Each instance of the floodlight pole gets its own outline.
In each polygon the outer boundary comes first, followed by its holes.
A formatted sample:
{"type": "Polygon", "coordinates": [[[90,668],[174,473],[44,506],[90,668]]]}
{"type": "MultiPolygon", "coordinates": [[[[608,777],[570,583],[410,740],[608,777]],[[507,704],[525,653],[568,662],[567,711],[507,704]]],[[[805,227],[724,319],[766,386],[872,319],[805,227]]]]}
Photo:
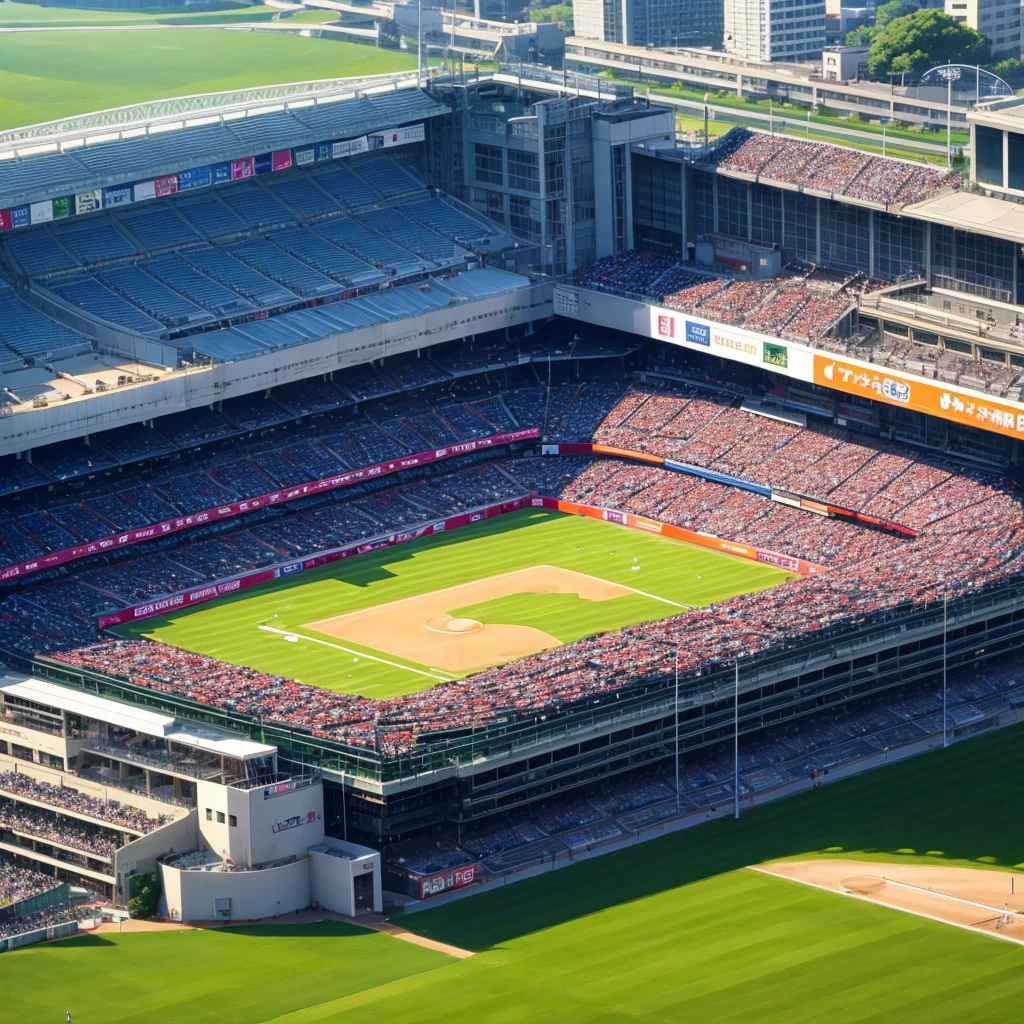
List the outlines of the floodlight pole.
{"type": "Polygon", "coordinates": [[[675,737],[675,784],[677,796],[677,817],[681,812],[680,779],[679,748],[679,657],[678,646],[675,650],[675,695],[674,699],[675,737]]]}
{"type": "Polygon", "coordinates": [[[951,91],[953,82],[959,80],[961,76],[960,68],[952,65],[948,65],[941,68],[937,69],[937,73],[946,80],[947,84],[947,167],[952,167],[951,136],[951,91]]]}
{"type": "Polygon", "coordinates": [[[947,734],[947,661],[948,639],[948,593],[944,588],[943,597],[943,646],[942,667],[943,701],[942,733],[943,737],[943,749],[947,746],[948,739],[947,734]]]}
{"type": "Polygon", "coordinates": [[[344,771],[341,772],[342,790],[343,829],[343,838],[347,843],[347,805],[345,785],[346,784],[345,773],[344,771]]]}
{"type": "Polygon", "coordinates": [[[422,0],[418,0],[417,7],[417,86],[422,86],[422,65],[423,61],[422,44],[422,0]]]}
{"type": "Polygon", "coordinates": [[[738,658],[735,664],[735,691],[734,714],[734,819],[739,819],[740,815],[739,790],[738,732],[739,722],[739,685],[740,671],[738,658]]]}

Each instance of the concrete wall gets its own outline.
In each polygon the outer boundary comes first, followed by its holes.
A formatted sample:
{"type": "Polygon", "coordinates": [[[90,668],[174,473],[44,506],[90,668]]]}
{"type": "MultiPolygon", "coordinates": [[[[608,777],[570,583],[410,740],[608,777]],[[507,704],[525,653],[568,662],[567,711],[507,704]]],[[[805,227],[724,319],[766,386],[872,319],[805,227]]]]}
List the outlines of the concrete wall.
{"type": "Polygon", "coordinates": [[[160,380],[66,402],[43,409],[26,411],[0,418],[0,456],[111,428],[144,422],[171,413],[210,406],[224,399],[248,394],[391,355],[414,351],[435,344],[551,317],[551,284],[541,284],[479,301],[462,303],[403,320],[379,324],[253,358],[175,374],[160,380]]]}
{"type": "Polygon", "coordinates": [[[215,853],[246,867],[292,856],[304,856],[307,848],[323,841],[323,792],[320,783],[278,794],[272,793],[272,787],[243,790],[200,781],[197,786],[198,828],[202,842],[215,853]],[[224,823],[217,821],[218,812],[224,815],[224,823]],[[207,819],[207,809],[211,812],[212,821],[207,819]],[[238,824],[230,824],[232,814],[238,824]]]}
{"type": "Polygon", "coordinates": [[[196,815],[194,811],[185,817],[170,823],[130,843],[115,854],[114,865],[118,901],[123,904],[127,903],[129,896],[129,879],[133,874],[157,871],[157,858],[172,852],[183,852],[196,848],[197,842],[196,815]]]}
{"type": "Polygon", "coordinates": [[[348,916],[356,916],[355,885],[356,878],[372,873],[373,889],[372,910],[379,913],[382,909],[382,883],[380,854],[368,848],[359,847],[326,837],[321,845],[350,854],[351,859],[333,856],[328,853],[311,850],[309,856],[311,891],[311,899],[325,909],[348,916]]]}
{"type": "Polygon", "coordinates": [[[180,870],[165,864],[160,864],[167,914],[172,920],[191,921],[215,921],[215,899],[231,899],[230,920],[257,920],[304,909],[310,905],[310,871],[308,858],[304,858],[289,864],[267,870],[226,872],[193,870],[180,870]]]}

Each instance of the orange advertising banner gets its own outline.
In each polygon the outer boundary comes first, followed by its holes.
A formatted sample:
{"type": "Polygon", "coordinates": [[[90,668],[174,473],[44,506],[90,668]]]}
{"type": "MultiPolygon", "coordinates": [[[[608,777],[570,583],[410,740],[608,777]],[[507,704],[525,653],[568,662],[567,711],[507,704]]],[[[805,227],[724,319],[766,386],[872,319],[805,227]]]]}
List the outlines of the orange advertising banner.
{"type": "Polygon", "coordinates": [[[1024,439],[1024,409],[979,395],[974,395],[955,387],[932,383],[883,367],[860,365],[837,358],[816,353],[814,357],[814,384],[937,417],[959,424],[1024,439]]]}

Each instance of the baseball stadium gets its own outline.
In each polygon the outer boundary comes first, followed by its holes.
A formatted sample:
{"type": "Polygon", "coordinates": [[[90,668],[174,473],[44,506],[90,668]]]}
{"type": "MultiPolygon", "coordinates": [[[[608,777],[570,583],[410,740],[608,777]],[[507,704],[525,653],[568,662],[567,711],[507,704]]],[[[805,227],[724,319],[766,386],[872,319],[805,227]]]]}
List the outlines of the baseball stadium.
{"type": "MultiPolygon", "coordinates": [[[[677,138],[673,112],[598,77],[497,60],[489,70],[419,67],[399,48],[362,46],[350,21],[337,52],[360,51],[353,76],[227,85],[165,100],[140,88],[135,103],[0,129],[0,972],[10,1021],[445,1019],[984,1019],[1011,1016],[1023,993],[1024,835],[1014,816],[1024,696],[1024,532],[1019,472],[1024,423],[1024,227],[1016,200],[981,161],[960,170],[738,127],[701,144],[677,138]]],[[[1013,106],[970,113],[971,134],[1015,145],[1013,106]]],[[[0,3],[0,28],[15,17],[55,19],[52,9],[0,3]]],[[[374,13],[378,41],[403,34],[400,15],[374,13]]]]}

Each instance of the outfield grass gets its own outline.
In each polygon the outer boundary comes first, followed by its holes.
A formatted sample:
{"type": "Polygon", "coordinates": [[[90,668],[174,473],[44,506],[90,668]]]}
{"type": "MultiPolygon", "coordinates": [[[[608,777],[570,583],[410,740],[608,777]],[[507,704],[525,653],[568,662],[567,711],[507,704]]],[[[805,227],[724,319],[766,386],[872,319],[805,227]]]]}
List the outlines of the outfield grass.
{"type": "Polygon", "coordinates": [[[527,510],[351,559],[241,592],[197,608],[141,621],[121,630],[124,636],[146,636],[234,663],[338,690],[379,698],[417,691],[442,680],[427,667],[319,633],[303,624],[543,563],[584,573],[655,596],[634,594],[599,602],[583,600],[570,594],[515,595],[473,606],[447,609],[448,614],[469,616],[483,622],[535,626],[563,642],[680,612],[679,606],[700,606],[781,583],[787,576],[774,567],[590,519],[539,510],[527,510]],[[287,642],[282,635],[259,630],[261,624],[345,646],[349,651],[308,642],[287,642]],[[370,654],[387,658],[389,665],[367,660],[370,654]]]}
{"type": "Polygon", "coordinates": [[[393,940],[388,936],[335,922],[316,926],[263,926],[237,929],[81,936],[42,948],[2,954],[0,977],[3,1001],[0,1017],[7,1024],[39,1024],[64,1021],[69,1009],[75,1024],[154,1021],[199,1024],[255,1024],[322,1002],[329,993],[338,998],[449,964],[450,958],[434,951],[393,940]]]}
{"type": "Polygon", "coordinates": [[[157,99],[297,81],[381,74],[415,68],[415,57],[401,52],[333,40],[303,38],[294,34],[171,29],[136,31],[68,31],[17,33],[0,36],[0,129],[47,121],[56,118],[157,99]]]}
{"type": "MultiPolygon", "coordinates": [[[[222,4],[219,8],[213,6],[188,12],[176,12],[172,9],[143,11],[125,10],[93,10],[82,8],[37,5],[3,0],[0,4],[0,27],[37,28],[153,24],[179,25],[186,24],[224,24],[269,21],[282,14],[280,10],[261,4],[222,4]]],[[[322,22],[336,19],[332,11],[300,11],[282,20],[288,22],[296,20],[322,22]]]]}
{"type": "Polygon", "coordinates": [[[1024,798],[1024,727],[1018,726],[745,812],[738,823],[726,818],[401,920],[412,931],[478,951],[472,959],[455,961],[378,936],[361,940],[336,926],[229,933],[182,932],[71,940],[0,955],[5,1022],[61,1021],[70,1007],[76,1024],[131,1021],[200,1022],[216,1019],[310,1024],[315,1021],[505,1022],[652,1021],[1005,1021],[1019,1018],[1024,992],[1024,948],[929,920],[745,870],[752,863],[804,855],[1024,870],[1024,826],[1014,812],[1024,798]]]}

